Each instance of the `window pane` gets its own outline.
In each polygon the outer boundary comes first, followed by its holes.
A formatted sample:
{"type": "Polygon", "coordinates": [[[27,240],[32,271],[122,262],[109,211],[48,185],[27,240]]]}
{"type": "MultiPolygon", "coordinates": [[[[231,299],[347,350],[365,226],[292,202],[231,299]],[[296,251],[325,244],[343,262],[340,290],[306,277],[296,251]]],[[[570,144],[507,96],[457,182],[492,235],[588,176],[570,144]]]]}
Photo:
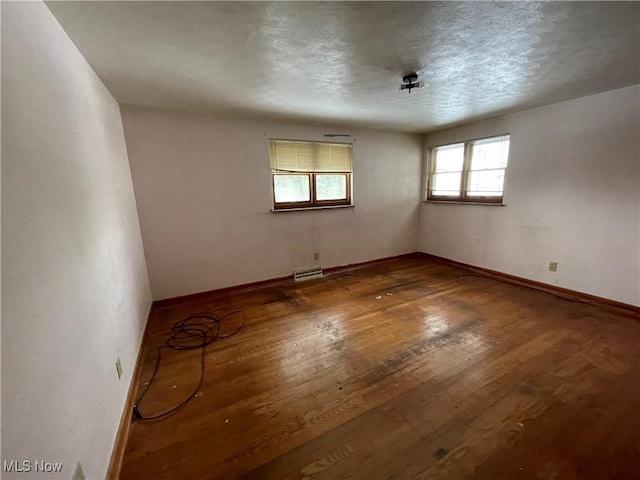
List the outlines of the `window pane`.
{"type": "Polygon", "coordinates": [[[274,175],[275,203],[300,202],[310,201],[310,192],[309,175],[274,175]]]}
{"type": "Polygon", "coordinates": [[[489,169],[496,168],[504,168],[507,166],[509,147],[509,136],[503,136],[489,139],[479,140],[472,142],[471,163],[471,170],[489,169]]]}
{"type": "Polygon", "coordinates": [[[432,185],[432,194],[437,195],[457,196],[460,195],[460,190],[461,172],[455,172],[451,173],[439,173],[433,174],[432,185]]]}
{"type": "Polygon", "coordinates": [[[446,146],[437,147],[432,150],[432,158],[435,163],[434,172],[452,172],[461,171],[463,167],[464,155],[464,143],[460,143],[446,146]]]}
{"type": "Polygon", "coordinates": [[[505,172],[505,169],[497,169],[493,170],[470,172],[469,181],[467,191],[467,195],[472,196],[501,196],[503,192],[503,188],[505,172]]]}
{"type": "Polygon", "coordinates": [[[347,179],[346,175],[316,174],[315,178],[316,180],[316,200],[320,201],[333,200],[343,200],[347,198],[347,179]]]}

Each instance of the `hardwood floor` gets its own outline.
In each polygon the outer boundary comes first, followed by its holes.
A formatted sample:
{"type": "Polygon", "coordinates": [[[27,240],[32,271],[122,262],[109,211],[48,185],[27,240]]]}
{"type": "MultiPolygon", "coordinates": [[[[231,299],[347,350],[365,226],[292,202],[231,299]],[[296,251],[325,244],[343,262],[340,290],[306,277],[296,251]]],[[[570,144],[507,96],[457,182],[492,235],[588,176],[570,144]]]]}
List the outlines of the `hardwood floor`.
{"type": "MultiPolygon", "coordinates": [[[[150,377],[155,361],[155,346],[164,343],[174,322],[196,312],[211,311],[221,315],[241,308],[247,315],[246,327],[235,336],[207,346],[205,379],[199,395],[174,415],[162,420],[132,423],[120,477],[124,479],[197,479],[230,478],[263,479],[384,479],[434,478],[451,479],[640,479],[640,325],[636,314],[611,308],[570,302],[524,287],[466,275],[468,271],[415,256],[333,274],[318,280],[221,293],[189,303],[153,309],[145,347],[142,383],[150,377]]],[[[157,379],[139,408],[149,416],[181,401],[197,384],[200,372],[199,351],[166,353],[157,379]]]]}

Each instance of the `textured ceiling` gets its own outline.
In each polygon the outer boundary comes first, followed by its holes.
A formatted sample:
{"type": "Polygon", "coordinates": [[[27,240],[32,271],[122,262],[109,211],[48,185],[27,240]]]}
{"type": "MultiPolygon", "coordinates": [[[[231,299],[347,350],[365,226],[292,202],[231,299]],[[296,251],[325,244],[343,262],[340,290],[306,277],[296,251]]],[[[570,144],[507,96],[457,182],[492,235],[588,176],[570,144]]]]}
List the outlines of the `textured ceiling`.
{"type": "Polygon", "coordinates": [[[248,2],[50,2],[46,3],[119,103],[184,109],[240,115],[265,116],[407,131],[428,131],[474,119],[483,118],[640,83],[640,3],[633,2],[248,2]],[[411,93],[395,91],[403,74],[417,69],[427,87],[411,93]]]}

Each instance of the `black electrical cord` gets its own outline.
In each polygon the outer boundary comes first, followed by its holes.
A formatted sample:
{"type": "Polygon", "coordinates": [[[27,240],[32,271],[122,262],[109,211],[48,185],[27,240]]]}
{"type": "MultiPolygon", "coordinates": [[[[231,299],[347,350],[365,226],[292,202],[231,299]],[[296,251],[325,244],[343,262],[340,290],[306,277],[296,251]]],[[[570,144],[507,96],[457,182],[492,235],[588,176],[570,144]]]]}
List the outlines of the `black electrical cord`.
{"type": "Polygon", "coordinates": [[[155,420],[170,415],[184,406],[195,397],[202,385],[204,379],[206,346],[216,340],[233,336],[242,329],[246,321],[246,314],[241,311],[234,311],[221,317],[214,313],[197,313],[179,321],[172,327],[170,335],[165,344],[157,347],[157,358],[153,373],[146,386],[138,398],[133,408],[133,417],[139,420],[155,420]],[[186,399],[176,406],[164,412],[150,416],[143,415],[140,411],[139,405],[147,393],[157,374],[164,349],[183,350],[202,349],[200,378],[196,388],[186,399]],[[221,334],[222,321],[236,315],[241,315],[242,319],[239,326],[230,332],[221,334]]]}

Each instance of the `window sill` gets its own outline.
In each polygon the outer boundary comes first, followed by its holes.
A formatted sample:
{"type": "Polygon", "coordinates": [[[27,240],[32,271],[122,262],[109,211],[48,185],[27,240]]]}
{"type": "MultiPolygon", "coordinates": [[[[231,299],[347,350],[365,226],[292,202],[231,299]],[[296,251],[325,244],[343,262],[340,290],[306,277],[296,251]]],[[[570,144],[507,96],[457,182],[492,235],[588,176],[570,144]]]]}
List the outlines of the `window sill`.
{"type": "Polygon", "coordinates": [[[337,209],[348,208],[354,208],[356,205],[331,205],[329,206],[307,207],[294,208],[280,209],[274,210],[276,209],[270,209],[271,213],[291,212],[295,212],[315,210],[337,209]]]}
{"type": "Polygon", "coordinates": [[[498,207],[504,207],[507,205],[503,203],[479,202],[452,201],[428,200],[424,200],[423,203],[436,204],[447,204],[470,205],[491,206],[498,207]]]}

